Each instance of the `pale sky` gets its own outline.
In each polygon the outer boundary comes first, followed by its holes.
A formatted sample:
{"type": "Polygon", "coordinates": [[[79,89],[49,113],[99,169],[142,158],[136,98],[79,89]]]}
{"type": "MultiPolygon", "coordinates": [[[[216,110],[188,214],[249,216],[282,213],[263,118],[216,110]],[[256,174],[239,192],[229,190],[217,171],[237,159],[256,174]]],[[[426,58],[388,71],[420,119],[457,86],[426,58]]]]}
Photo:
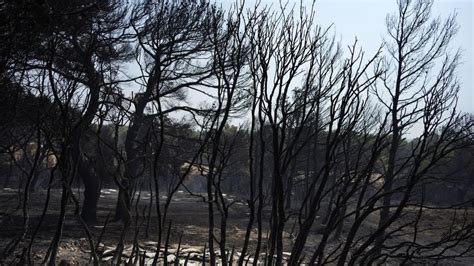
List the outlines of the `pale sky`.
{"type": "MultiPolygon", "coordinates": [[[[376,51],[386,33],[385,28],[385,18],[388,13],[393,13],[396,9],[396,1],[390,0],[321,0],[316,2],[316,8],[318,17],[321,25],[329,25],[332,21],[336,29],[336,36],[341,37],[343,43],[351,42],[356,36],[366,51],[376,51]]],[[[462,84],[460,92],[459,109],[464,112],[469,112],[474,113],[474,65],[474,55],[473,51],[474,41],[473,15],[474,11],[474,0],[435,0],[432,11],[433,17],[440,16],[444,19],[454,12],[457,12],[457,21],[459,26],[459,30],[457,35],[451,44],[451,48],[460,48],[462,52],[462,64],[458,69],[458,76],[462,84]]]]}
{"type": "MultiPolygon", "coordinates": [[[[396,11],[396,0],[316,0],[316,20],[319,25],[324,26],[334,25],[336,39],[341,41],[342,47],[346,47],[353,42],[356,36],[359,43],[368,54],[373,54],[379,47],[386,33],[385,20],[387,14],[391,14],[396,11]]],[[[461,86],[459,102],[459,111],[474,113],[474,68],[473,64],[474,60],[473,46],[474,46],[473,34],[474,30],[473,26],[474,0],[435,0],[432,11],[433,17],[441,16],[441,18],[446,18],[455,11],[457,14],[457,22],[459,26],[459,30],[457,35],[451,44],[451,48],[455,49],[460,48],[462,52],[462,64],[458,69],[458,76],[461,82],[461,86]]],[[[234,0],[214,0],[219,6],[221,3],[224,8],[235,2],[234,0]]],[[[261,0],[261,5],[272,4],[278,7],[278,1],[265,0],[261,0]]],[[[253,6],[256,0],[246,0],[246,5],[253,6]]],[[[304,5],[311,5],[312,0],[302,0],[304,5]]],[[[298,4],[300,1],[289,0],[290,4],[294,3],[298,4]]]]}
{"type": "MultiPolygon", "coordinates": [[[[366,52],[367,56],[374,54],[381,44],[386,34],[385,20],[387,15],[396,12],[396,0],[316,0],[316,23],[324,27],[333,25],[333,32],[343,48],[352,43],[356,37],[361,48],[366,52]]],[[[452,12],[457,12],[458,33],[451,44],[451,49],[455,50],[459,48],[462,52],[462,63],[458,68],[458,77],[461,83],[458,107],[458,111],[474,113],[474,36],[474,21],[473,17],[474,9],[474,0],[435,0],[432,11],[433,18],[439,16],[446,19],[452,12]]],[[[207,99],[202,95],[191,92],[187,97],[190,102],[195,104],[207,99]]],[[[209,0],[226,9],[237,0],[209,0]]],[[[278,0],[260,0],[262,5],[280,6],[278,0]]],[[[139,74],[138,66],[132,63],[127,70],[130,74],[139,74]]],[[[252,8],[257,0],[245,0],[245,5],[252,8]]],[[[302,0],[303,5],[310,6],[313,0],[302,0]]],[[[299,4],[301,0],[288,0],[290,5],[299,4]]],[[[136,86],[127,88],[135,92],[136,86]]]]}

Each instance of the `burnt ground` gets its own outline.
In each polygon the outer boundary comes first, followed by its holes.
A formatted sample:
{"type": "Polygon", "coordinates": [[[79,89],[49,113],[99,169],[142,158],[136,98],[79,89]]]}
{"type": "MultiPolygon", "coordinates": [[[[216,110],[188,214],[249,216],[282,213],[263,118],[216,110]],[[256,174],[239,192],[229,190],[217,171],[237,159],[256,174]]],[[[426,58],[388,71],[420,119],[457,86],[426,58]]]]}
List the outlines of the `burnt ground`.
{"type": "MultiPolygon", "coordinates": [[[[180,237],[182,243],[180,247],[180,260],[182,264],[188,255],[188,264],[197,263],[202,259],[202,251],[207,240],[208,217],[207,210],[207,204],[200,197],[192,196],[180,191],[174,197],[171,204],[168,217],[172,221],[170,235],[169,261],[173,261],[180,237]]],[[[110,264],[123,228],[122,222],[109,222],[104,230],[104,224],[107,216],[113,216],[113,211],[116,204],[117,191],[112,189],[104,189],[99,200],[97,225],[89,225],[95,243],[103,232],[98,255],[105,264],[110,264]]],[[[75,214],[75,205],[71,200],[69,204],[57,261],[63,261],[72,264],[84,264],[90,262],[90,249],[84,229],[75,214]]],[[[0,251],[3,251],[9,241],[21,234],[23,226],[23,215],[17,190],[6,188],[0,190],[0,251]]],[[[49,208],[32,247],[32,257],[36,263],[41,263],[55,233],[59,215],[61,190],[52,190],[49,208]]],[[[138,241],[141,254],[145,252],[146,262],[150,263],[156,251],[156,244],[158,230],[154,204],[150,221],[143,217],[143,211],[148,212],[145,208],[149,203],[151,194],[144,192],[138,205],[139,217],[137,221],[139,228],[138,241]]],[[[229,201],[236,201],[230,209],[227,227],[227,240],[229,249],[235,246],[235,255],[242,245],[248,220],[248,209],[244,202],[228,196],[229,201]]],[[[420,226],[423,230],[420,234],[419,241],[427,243],[435,241],[442,237],[442,227],[449,226],[450,220],[454,214],[454,210],[438,210],[424,210],[424,219],[420,221],[420,226]]],[[[29,210],[31,227],[28,231],[27,241],[38,224],[43,209],[46,196],[45,190],[31,193],[29,210]]],[[[319,243],[322,217],[318,217],[307,243],[309,253],[319,243]]],[[[135,234],[135,224],[134,222],[125,235],[124,260],[130,255],[135,234]]],[[[377,215],[372,215],[360,230],[362,234],[372,232],[377,226],[378,220],[377,215]]],[[[394,237],[395,241],[411,241],[413,235],[410,229],[406,228],[394,237]]],[[[287,231],[285,235],[285,246],[289,246],[291,239],[291,232],[294,222],[289,220],[287,231]]],[[[458,265],[474,265],[474,259],[466,258],[451,262],[458,265]]],[[[468,239],[465,243],[461,243],[460,247],[449,252],[454,255],[470,244],[474,244],[474,240],[468,239]]],[[[9,263],[20,260],[21,248],[4,262],[9,263]]],[[[256,231],[252,231],[250,246],[251,251],[255,245],[256,231]]],[[[336,247],[340,241],[332,239],[328,247],[336,247]]],[[[270,214],[267,208],[264,212],[264,220],[268,221],[270,214]]],[[[408,219],[410,215],[416,215],[417,210],[413,209],[404,219],[408,219]]],[[[75,190],[74,194],[81,200],[80,191],[75,190]]],[[[216,227],[219,227],[219,216],[216,215],[216,227]]],[[[470,220],[474,216],[469,210],[470,220]]],[[[347,221],[346,227],[350,226],[351,221],[347,221]]]]}
{"type": "MultiPolygon", "coordinates": [[[[191,196],[179,190],[173,198],[169,209],[168,218],[172,221],[171,225],[170,240],[171,245],[169,253],[175,253],[180,237],[182,242],[180,251],[194,254],[196,258],[201,255],[204,245],[207,241],[207,232],[208,224],[207,203],[197,196],[191,196]]],[[[105,253],[103,261],[108,261],[112,259],[113,252],[120,238],[123,227],[122,222],[112,220],[118,194],[115,189],[103,189],[99,201],[97,213],[98,222],[94,225],[88,225],[96,243],[103,231],[100,251],[105,253]],[[108,215],[110,216],[108,224],[103,228],[108,215]]],[[[65,260],[73,264],[89,262],[90,247],[83,227],[75,214],[76,205],[71,201],[69,205],[63,231],[63,235],[57,261],[65,260]]],[[[0,250],[3,250],[9,241],[21,234],[23,226],[23,215],[17,190],[7,188],[0,191],[0,240],[0,250]]],[[[61,192],[59,189],[51,190],[51,196],[48,210],[38,234],[35,239],[32,251],[32,256],[36,262],[41,262],[56,231],[60,207],[61,192]]],[[[143,191],[138,208],[138,224],[140,228],[138,237],[142,252],[146,250],[151,259],[156,251],[158,225],[154,203],[150,220],[143,216],[143,211],[148,215],[148,205],[150,201],[150,194],[143,191]]],[[[247,207],[243,202],[237,201],[231,206],[227,226],[227,240],[230,248],[234,246],[238,248],[244,238],[248,218],[247,207]]],[[[46,191],[31,193],[29,206],[30,223],[34,226],[29,230],[30,234],[39,222],[46,198],[46,191]]],[[[125,235],[124,255],[129,255],[135,235],[135,221],[125,235]]],[[[80,191],[73,191],[81,203],[80,191]]],[[[220,217],[216,214],[216,227],[220,226],[219,221],[220,217]]],[[[250,242],[250,248],[254,247],[254,242],[250,242]]],[[[252,237],[256,237],[256,233],[252,231],[252,237]]],[[[20,250],[15,255],[20,258],[20,250]]],[[[162,242],[164,243],[166,234],[165,233],[162,242]]],[[[230,201],[236,200],[229,196],[230,201]]],[[[164,195],[160,200],[165,201],[164,195]]],[[[192,261],[192,256],[188,261],[192,261]]]]}

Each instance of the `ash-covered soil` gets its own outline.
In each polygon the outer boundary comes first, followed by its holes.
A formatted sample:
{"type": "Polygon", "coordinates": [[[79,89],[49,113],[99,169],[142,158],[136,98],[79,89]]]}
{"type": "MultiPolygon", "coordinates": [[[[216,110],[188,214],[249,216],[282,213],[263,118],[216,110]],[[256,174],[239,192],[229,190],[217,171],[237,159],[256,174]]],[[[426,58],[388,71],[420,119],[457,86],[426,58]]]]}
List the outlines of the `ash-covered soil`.
{"type": "MultiPolygon", "coordinates": [[[[174,262],[178,258],[181,265],[188,264],[199,264],[209,258],[209,251],[203,252],[208,237],[208,221],[207,204],[200,196],[193,196],[180,190],[173,198],[168,213],[171,226],[167,256],[168,263],[174,262]]],[[[158,227],[154,197],[150,219],[149,217],[150,192],[142,192],[139,204],[134,205],[135,219],[123,236],[124,241],[122,262],[151,264],[157,251],[158,227]],[[137,252],[141,253],[141,261],[129,260],[130,255],[137,252]],[[133,249],[133,242],[138,243],[137,249],[133,249]]],[[[112,220],[118,194],[115,189],[103,189],[99,200],[97,216],[99,222],[87,226],[92,235],[92,239],[97,248],[97,256],[105,264],[111,264],[124,227],[122,222],[112,220]],[[103,228],[108,216],[109,223],[103,228]]],[[[68,205],[57,261],[74,265],[91,263],[91,248],[86,233],[77,216],[76,204],[71,200],[68,205]]],[[[21,198],[16,189],[4,188],[0,190],[0,252],[3,252],[10,241],[20,236],[24,230],[24,219],[21,198]]],[[[61,190],[53,189],[51,194],[47,211],[32,243],[31,257],[35,263],[42,263],[57,227],[60,207],[61,190]]],[[[245,202],[227,194],[228,201],[232,202],[227,223],[227,239],[228,255],[233,254],[236,260],[242,247],[248,220],[248,208],[245,202]]],[[[455,210],[425,209],[423,213],[423,218],[419,223],[421,230],[418,236],[420,243],[430,243],[441,239],[442,229],[449,226],[455,210]]],[[[20,243],[14,254],[5,259],[3,263],[17,263],[21,261],[23,247],[27,247],[40,221],[46,199],[46,191],[37,191],[30,194],[28,211],[29,219],[25,240],[20,243]]],[[[323,218],[318,216],[311,234],[308,238],[306,250],[310,255],[321,239],[322,223],[323,218]]],[[[361,235],[374,231],[378,223],[378,217],[375,213],[369,217],[360,230],[361,235]]],[[[412,240],[413,236],[411,228],[405,228],[393,236],[393,243],[412,240]]],[[[296,220],[289,218],[284,236],[285,246],[290,246],[294,236],[292,231],[296,220]]],[[[270,213],[269,208],[264,208],[264,229],[263,238],[267,237],[268,224],[270,213]]],[[[464,258],[451,263],[465,265],[474,265],[474,259],[464,258]]],[[[256,243],[257,233],[254,229],[251,234],[249,250],[253,250],[256,243]]],[[[402,219],[409,219],[418,213],[418,209],[412,207],[402,219]]],[[[467,240],[448,254],[455,254],[474,240],[467,240]]],[[[330,239],[329,248],[336,248],[343,239],[330,239]]],[[[216,210],[216,236],[219,237],[220,217],[216,210]]],[[[165,251],[162,246],[159,253],[159,261],[163,262],[165,251]]],[[[74,190],[75,196],[82,202],[81,190],[74,190]]],[[[349,219],[344,225],[343,236],[351,224],[349,219]]],[[[165,244],[168,222],[165,226],[162,243],[165,244]]],[[[469,210],[466,214],[474,218],[473,212],[469,210]]],[[[289,257],[288,249],[283,257],[289,257]]],[[[253,262],[253,256],[249,256],[249,262],[253,262]]],[[[160,196],[163,204],[165,196],[160,196]]],[[[263,251],[267,242],[263,241],[263,251]]]]}

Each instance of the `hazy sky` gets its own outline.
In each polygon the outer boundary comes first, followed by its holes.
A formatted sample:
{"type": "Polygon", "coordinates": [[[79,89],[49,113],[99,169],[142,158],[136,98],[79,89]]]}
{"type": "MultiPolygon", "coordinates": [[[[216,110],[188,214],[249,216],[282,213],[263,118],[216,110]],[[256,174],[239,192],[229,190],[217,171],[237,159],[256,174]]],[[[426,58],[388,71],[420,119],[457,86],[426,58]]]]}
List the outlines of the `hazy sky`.
{"type": "MultiPolygon", "coordinates": [[[[363,1],[345,0],[319,0],[316,5],[318,17],[321,25],[330,25],[333,21],[336,31],[336,36],[340,37],[343,43],[350,43],[356,35],[362,46],[368,51],[375,51],[378,47],[385,34],[385,19],[387,13],[393,13],[396,9],[396,2],[393,0],[367,0],[363,1]]],[[[432,12],[433,16],[447,17],[455,11],[457,14],[457,21],[460,27],[457,35],[450,46],[453,48],[461,48],[463,55],[462,60],[463,64],[458,68],[458,75],[462,84],[461,86],[459,106],[462,111],[474,113],[474,71],[473,34],[474,30],[473,26],[474,0],[439,0],[434,2],[432,12]]]]}
{"type": "MultiPolygon", "coordinates": [[[[367,53],[367,57],[374,54],[386,36],[386,28],[385,21],[387,14],[396,12],[396,0],[316,0],[316,21],[319,25],[327,27],[333,25],[333,32],[344,48],[353,43],[356,36],[360,47],[367,53]]],[[[474,0],[435,0],[432,11],[433,17],[447,18],[452,12],[457,12],[458,33],[451,44],[452,49],[462,49],[462,63],[458,69],[458,77],[461,83],[458,111],[474,113],[474,17],[474,0]]],[[[205,96],[190,92],[188,99],[195,104],[207,100],[205,96]]],[[[226,9],[236,0],[210,0],[226,9]]],[[[278,0],[261,0],[261,5],[270,5],[279,6],[278,0]]],[[[130,64],[128,72],[139,75],[137,64],[130,64]]],[[[257,0],[245,0],[246,6],[253,7],[257,0]]],[[[304,5],[310,6],[313,0],[302,0],[304,5]]],[[[300,0],[288,0],[290,4],[299,4],[300,0]]],[[[128,89],[135,90],[137,86],[133,85],[128,89]]]]}
{"type": "MultiPolygon", "coordinates": [[[[370,54],[376,51],[382,42],[386,32],[385,27],[385,19],[388,13],[393,13],[396,9],[396,0],[320,0],[316,2],[317,23],[323,26],[330,26],[333,22],[337,41],[341,41],[344,47],[353,42],[356,36],[363,49],[370,54]]],[[[440,16],[445,18],[454,12],[457,12],[457,21],[460,27],[457,35],[451,45],[451,48],[460,48],[463,53],[462,60],[463,64],[458,68],[458,76],[462,84],[461,85],[459,108],[461,111],[474,113],[474,68],[473,64],[474,60],[473,45],[474,45],[473,34],[474,30],[473,26],[474,0],[435,0],[432,11],[433,17],[440,16]]],[[[215,0],[217,4],[221,4],[226,7],[230,4],[236,2],[233,0],[215,0]]],[[[278,6],[278,1],[262,0],[262,4],[272,4],[278,6]]],[[[303,0],[303,4],[311,6],[312,0],[303,0]]],[[[252,6],[256,0],[246,0],[247,5],[252,6]]],[[[301,1],[290,1],[288,3],[298,3],[301,1]]]]}

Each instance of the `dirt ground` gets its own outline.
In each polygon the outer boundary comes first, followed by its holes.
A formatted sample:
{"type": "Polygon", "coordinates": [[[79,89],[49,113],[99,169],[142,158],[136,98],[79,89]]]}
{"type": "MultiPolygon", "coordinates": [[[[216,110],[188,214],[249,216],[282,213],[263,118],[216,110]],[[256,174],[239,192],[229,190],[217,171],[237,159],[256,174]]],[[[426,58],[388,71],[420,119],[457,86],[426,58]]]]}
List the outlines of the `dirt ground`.
{"type": "MultiPolygon", "coordinates": [[[[170,246],[167,257],[169,262],[174,261],[179,240],[181,237],[180,255],[179,260],[182,265],[186,260],[188,265],[199,264],[203,257],[203,248],[207,241],[208,225],[207,203],[198,197],[179,191],[173,199],[170,208],[168,216],[172,221],[170,235],[170,246]]],[[[98,224],[89,226],[94,242],[102,235],[98,256],[106,264],[110,264],[123,227],[121,222],[110,222],[104,229],[104,225],[107,215],[112,216],[118,192],[112,189],[103,189],[98,206],[98,224]]],[[[74,265],[90,263],[90,247],[84,230],[75,214],[75,203],[69,204],[57,261],[74,265]]],[[[0,252],[3,251],[8,242],[19,235],[22,231],[23,225],[23,216],[17,190],[3,187],[0,191],[0,252]]],[[[58,221],[59,205],[61,194],[61,190],[51,190],[50,205],[41,227],[32,247],[32,257],[36,263],[41,263],[55,233],[58,221]]],[[[141,196],[141,200],[138,206],[138,218],[139,234],[137,238],[140,248],[140,253],[145,255],[147,264],[151,262],[156,252],[157,235],[158,231],[154,204],[150,221],[143,217],[143,211],[148,212],[145,208],[150,203],[150,194],[145,192],[141,196]]],[[[238,255],[243,241],[248,220],[248,208],[243,202],[237,201],[230,209],[227,227],[227,240],[229,249],[235,247],[234,256],[238,255]]],[[[421,222],[424,229],[422,241],[428,243],[440,238],[437,226],[448,223],[453,214],[453,210],[425,210],[426,218],[421,222]]],[[[46,196],[45,190],[31,193],[29,210],[31,226],[28,231],[30,236],[39,222],[46,196]]],[[[318,216],[312,234],[308,237],[307,248],[309,253],[319,243],[321,235],[317,233],[320,228],[322,218],[318,216]]],[[[132,251],[132,243],[135,238],[134,229],[134,223],[125,236],[124,255],[126,259],[132,251]]],[[[361,232],[368,232],[375,229],[377,225],[377,218],[374,214],[363,226],[361,232]]],[[[291,238],[292,221],[288,221],[288,230],[285,234],[285,246],[289,246],[291,238]]],[[[402,231],[397,237],[397,241],[410,241],[412,236],[407,229],[406,234],[402,231]]],[[[474,260],[468,258],[451,262],[457,265],[474,265],[474,260]]],[[[19,248],[16,253],[4,263],[9,263],[22,254],[19,248]]],[[[250,246],[251,251],[255,244],[256,232],[252,231],[250,246]]],[[[265,221],[270,216],[269,211],[265,210],[264,215],[265,221]]],[[[81,203],[81,191],[74,191],[81,203]]],[[[219,227],[219,216],[216,215],[217,227],[219,227]]],[[[228,196],[229,201],[235,201],[234,197],[228,196]]],[[[330,245],[338,245],[337,241],[333,241],[330,245]]],[[[413,208],[413,215],[417,212],[413,208]]],[[[163,249],[159,254],[164,254],[163,249]]],[[[285,257],[290,254],[285,252],[285,257]]]]}
{"type": "MultiPolygon", "coordinates": [[[[202,259],[202,251],[207,240],[208,217],[207,210],[207,204],[199,197],[189,195],[182,191],[178,191],[171,202],[168,217],[171,221],[170,246],[168,253],[175,254],[181,237],[180,253],[191,254],[187,264],[202,259]]],[[[98,206],[97,215],[98,221],[96,225],[90,225],[89,228],[96,243],[102,232],[100,248],[103,262],[111,260],[123,228],[122,222],[111,222],[118,194],[117,190],[111,189],[104,189],[101,193],[98,206]],[[109,222],[104,230],[105,221],[110,214],[109,222]]],[[[75,204],[71,201],[65,220],[62,238],[57,261],[66,261],[72,264],[82,264],[90,261],[90,247],[84,230],[75,214],[75,204]]],[[[0,191],[0,240],[0,250],[3,250],[8,242],[22,233],[23,217],[17,190],[5,188],[0,191]]],[[[60,206],[61,190],[51,190],[50,206],[32,248],[32,256],[36,262],[41,263],[56,230],[60,206]]],[[[158,227],[154,204],[150,221],[143,217],[143,209],[148,215],[148,205],[150,201],[150,193],[143,192],[138,207],[139,213],[138,224],[140,228],[138,236],[141,252],[145,251],[151,261],[156,250],[158,227]]],[[[231,206],[227,227],[227,236],[228,246],[236,248],[235,255],[245,235],[245,230],[248,220],[247,206],[242,202],[236,202],[231,206]]],[[[36,226],[39,222],[46,196],[46,191],[31,193],[29,208],[30,224],[36,226]]],[[[125,236],[124,256],[129,255],[135,235],[134,230],[135,222],[125,236]]],[[[81,191],[73,191],[81,202],[81,191]]],[[[216,227],[220,226],[219,218],[216,214],[216,227]]],[[[250,249],[254,246],[254,242],[250,242],[250,249]]],[[[175,256],[171,255],[169,260],[173,261],[175,256]]],[[[230,201],[234,200],[232,196],[228,196],[230,201]]],[[[256,237],[255,231],[251,235],[256,237]]],[[[29,233],[35,230],[30,228],[29,233]]],[[[14,254],[19,257],[21,253],[14,254]]],[[[165,198],[161,196],[164,203],[165,198]]]]}

